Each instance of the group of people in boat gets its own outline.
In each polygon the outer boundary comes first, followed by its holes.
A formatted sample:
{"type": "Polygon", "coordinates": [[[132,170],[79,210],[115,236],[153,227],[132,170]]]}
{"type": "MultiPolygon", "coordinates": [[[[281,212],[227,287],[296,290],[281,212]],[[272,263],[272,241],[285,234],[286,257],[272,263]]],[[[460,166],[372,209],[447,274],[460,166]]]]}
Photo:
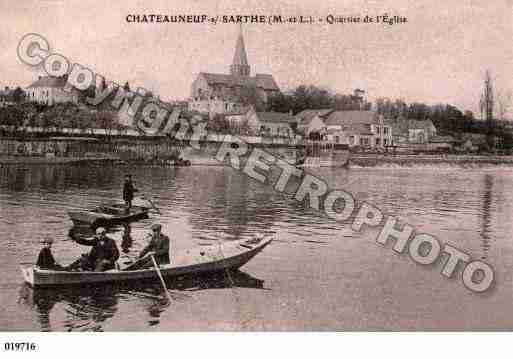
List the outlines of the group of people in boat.
{"type": "MultiPolygon", "coordinates": [[[[83,254],[74,262],[67,266],[62,266],[54,259],[51,249],[53,243],[53,239],[49,238],[42,240],[43,246],[37,258],[36,266],[41,269],[45,269],[63,271],[95,271],[100,272],[115,269],[117,260],[119,259],[120,253],[115,240],[108,236],[105,228],[100,227],[96,229],[96,235],[91,239],[85,239],[75,235],[73,231],[70,231],[70,237],[76,242],[82,245],[91,246],[91,250],[87,254],[83,254]]],[[[149,242],[139,254],[135,263],[130,266],[131,270],[153,267],[152,256],[158,265],[170,264],[169,248],[170,250],[170,240],[168,236],[162,233],[162,226],[154,223],[151,227],[151,233],[148,234],[149,242]]]]}
{"type": "MultiPolygon", "coordinates": [[[[47,238],[42,241],[43,247],[39,253],[36,265],[41,269],[45,269],[63,271],[95,271],[99,272],[114,269],[116,268],[116,263],[120,256],[120,252],[116,243],[111,237],[107,236],[107,230],[103,227],[98,227],[95,232],[95,236],[91,239],[86,239],[76,235],[74,231],[70,230],[69,234],[70,238],[79,244],[92,247],[89,253],[83,255],[68,266],[62,266],[54,259],[51,249],[53,243],[53,239],[47,238]]],[[[162,226],[157,223],[151,226],[151,233],[148,234],[149,242],[146,246],[140,253],[136,262],[130,266],[130,269],[141,269],[153,266],[152,256],[158,265],[169,264],[170,260],[169,254],[170,242],[169,237],[162,233],[162,226]]],[[[134,193],[138,191],[135,187],[130,174],[126,174],[123,186],[123,199],[126,205],[126,211],[129,212],[132,206],[132,201],[134,197],[134,193]]]]}

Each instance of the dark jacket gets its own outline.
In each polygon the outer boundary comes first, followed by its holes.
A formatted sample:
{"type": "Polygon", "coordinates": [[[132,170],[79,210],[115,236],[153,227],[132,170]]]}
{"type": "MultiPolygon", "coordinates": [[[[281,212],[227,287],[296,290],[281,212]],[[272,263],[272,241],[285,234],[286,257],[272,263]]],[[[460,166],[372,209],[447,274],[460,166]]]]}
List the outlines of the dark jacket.
{"type": "Polygon", "coordinates": [[[101,261],[105,260],[111,263],[110,268],[114,268],[115,263],[118,259],[120,255],[119,251],[115,242],[112,238],[106,236],[106,239],[104,245],[101,245],[99,239],[95,237],[94,239],[88,240],[77,237],[75,239],[77,243],[93,247],[89,253],[88,258],[89,262],[95,266],[101,261]]]}
{"type": "Polygon", "coordinates": [[[134,193],[138,191],[134,186],[132,181],[131,180],[127,180],[124,182],[123,191],[123,200],[127,201],[131,201],[133,199],[134,195],[134,193]]]}
{"type": "Polygon", "coordinates": [[[169,264],[170,262],[169,252],[170,246],[170,242],[169,237],[161,233],[158,239],[152,238],[149,244],[145,247],[141,253],[140,252],[139,258],[142,258],[146,254],[151,251],[155,252],[154,258],[158,264],[169,264]]]}
{"type": "Polygon", "coordinates": [[[45,247],[43,248],[42,248],[38,256],[37,262],[36,265],[42,269],[62,269],[62,267],[58,264],[56,262],[54,258],[50,249],[45,247]]]}

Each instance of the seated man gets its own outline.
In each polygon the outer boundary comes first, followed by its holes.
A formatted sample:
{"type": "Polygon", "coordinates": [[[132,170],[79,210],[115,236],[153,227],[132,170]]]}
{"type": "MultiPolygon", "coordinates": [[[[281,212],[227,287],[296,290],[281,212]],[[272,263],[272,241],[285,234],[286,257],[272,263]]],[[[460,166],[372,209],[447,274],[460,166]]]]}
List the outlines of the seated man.
{"type": "Polygon", "coordinates": [[[83,245],[92,246],[92,248],[88,255],[83,256],[72,265],[70,267],[79,265],[82,270],[106,271],[115,268],[115,263],[118,259],[120,254],[116,244],[114,240],[106,235],[106,229],[100,226],[96,231],[96,236],[91,240],[85,239],[78,237],[72,237],[76,242],[83,245]]]}
{"type": "Polygon", "coordinates": [[[42,269],[57,270],[64,270],[64,268],[56,262],[53,256],[51,251],[51,247],[53,243],[53,239],[47,238],[42,241],[43,247],[39,253],[36,265],[37,266],[42,269]]]}
{"type": "Polygon", "coordinates": [[[153,267],[153,263],[150,257],[145,255],[149,254],[153,255],[157,264],[160,265],[170,264],[170,259],[169,254],[170,242],[169,237],[160,232],[162,228],[160,224],[155,224],[151,226],[152,233],[150,235],[151,239],[147,246],[142,250],[138,257],[139,259],[138,261],[130,266],[130,270],[153,267]]]}

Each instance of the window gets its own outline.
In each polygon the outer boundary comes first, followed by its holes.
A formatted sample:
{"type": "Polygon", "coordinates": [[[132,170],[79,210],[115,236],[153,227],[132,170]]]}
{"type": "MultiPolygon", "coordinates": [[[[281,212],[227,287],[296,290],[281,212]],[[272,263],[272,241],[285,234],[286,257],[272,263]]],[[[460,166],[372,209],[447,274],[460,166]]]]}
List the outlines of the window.
{"type": "Polygon", "coordinates": [[[355,143],[355,136],[350,136],[349,139],[350,145],[354,145],[355,143]]]}
{"type": "Polygon", "coordinates": [[[375,141],[376,146],[380,146],[381,144],[381,139],[380,138],[376,138],[375,141]]]}
{"type": "Polygon", "coordinates": [[[338,143],[336,144],[340,143],[340,137],[339,136],[335,136],[334,140],[335,138],[335,143],[338,143]]]}
{"type": "Polygon", "coordinates": [[[388,142],[386,138],[384,139],[383,140],[383,145],[386,146],[388,145],[388,142]]]}
{"type": "Polygon", "coordinates": [[[383,130],[383,132],[385,135],[388,134],[389,130],[388,132],[389,128],[388,127],[384,127],[383,130]]]}

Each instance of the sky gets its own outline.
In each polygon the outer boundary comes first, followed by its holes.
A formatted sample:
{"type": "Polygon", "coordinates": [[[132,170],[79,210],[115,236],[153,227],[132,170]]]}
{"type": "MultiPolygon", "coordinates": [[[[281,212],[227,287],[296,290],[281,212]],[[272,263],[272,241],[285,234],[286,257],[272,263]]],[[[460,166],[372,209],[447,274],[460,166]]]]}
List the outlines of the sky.
{"type": "Polygon", "coordinates": [[[251,73],[272,73],[280,88],[286,90],[302,84],[327,87],[339,93],[351,93],[356,87],[365,90],[369,101],[381,97],[428,103],[448,103],[479,113],[478,105],[485,71],[490,69],[496,92],[506,93],[513,90],[513,0],[492,0],[485,2],[477,0],[442,1],[378,0],[361,1],[307,0],[299,2],[290,0],[227,1],[184,0],[180,1],[158,0],[126,0],[113,4],[106,1],[71,0],[3,0],[0,4],[0,86],[27,86],[38,76],[38,70],[21,63],[16,54],[18,42],[26,33],[39,33],[49,40],[51,50],[90,68],[116,82],[145,87],[166,100],[187,99],[191,84],[199,72],[228,73],[239,29],[237,24],[220,24],[126,23],[126,16],[130,14],[207,15],[252,15],[313,16],[326,19],[327,15],[373,17],[385,14],[406,17],[407,23],[393,25],[377,24],[274,24],[244,24],[243,31],[251,73]]]}

